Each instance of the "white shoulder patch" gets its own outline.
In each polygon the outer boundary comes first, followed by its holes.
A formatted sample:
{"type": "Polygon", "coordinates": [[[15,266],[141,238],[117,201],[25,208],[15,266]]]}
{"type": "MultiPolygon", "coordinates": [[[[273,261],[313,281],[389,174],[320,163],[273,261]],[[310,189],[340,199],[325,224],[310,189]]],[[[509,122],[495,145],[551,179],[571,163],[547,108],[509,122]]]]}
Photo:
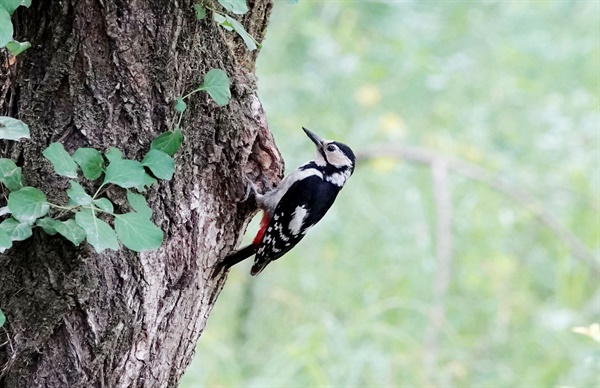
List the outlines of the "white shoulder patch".
{"type": "Polygon", "coordinates": [[[292,219],[290,223],[289,224],[289,230],[293,233],[291,234],[297,235],[299,234],[303,224],[303,222],[307,214],[307,209],[303,206],[298,206],[292,215],[292,219]]]}

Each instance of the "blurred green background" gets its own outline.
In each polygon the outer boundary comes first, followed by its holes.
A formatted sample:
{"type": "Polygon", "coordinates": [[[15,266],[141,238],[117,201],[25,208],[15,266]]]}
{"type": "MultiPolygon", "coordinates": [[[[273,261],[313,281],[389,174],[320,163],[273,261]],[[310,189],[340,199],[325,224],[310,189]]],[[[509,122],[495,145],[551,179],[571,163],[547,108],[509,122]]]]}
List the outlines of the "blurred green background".
{"type": "Polygon", "coordinates": [[[197,347],[197,354],[182,382],[183,387],[395,386],[550,387],[598,387],[600,351],[598,254],[600,250],[599,190],[600,94],[600,3],[596,1],[299,1],[298,5],[277,0],[258,64],[259,92],[278,145],[287,162],[286,172],[314,156],[314,147],[300,129],[304,125],[322,136],[348,143],[363,159],[330,212],[291,253],[268,267],[259,277],[250,278],[248,262],[233,268],[197,347]],[[372,157],[383,149],[397,156],[372,157]]]}

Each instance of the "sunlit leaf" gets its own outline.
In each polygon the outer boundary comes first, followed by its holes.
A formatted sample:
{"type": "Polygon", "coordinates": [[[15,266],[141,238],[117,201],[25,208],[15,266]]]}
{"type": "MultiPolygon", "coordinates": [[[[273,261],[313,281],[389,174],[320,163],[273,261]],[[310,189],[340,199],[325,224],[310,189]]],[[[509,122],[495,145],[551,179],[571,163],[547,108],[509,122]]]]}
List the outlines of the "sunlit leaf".
{"type": "Polygon", "coordinates": [[[151,149],[144,157],[141,163],[144,166],[148,167],[157,178],[166,180],[170,180],[174,174],[175,168],[174,161],[172,157],[165,153],[156,149],[151,149]]]}
{"type": "Polygon", "coordinates": [[[10,117],[4,116],[0,116],[0,139],[13,140],[17,141],[23,138],[30,138],[30,134],[29,127],[25,123],[20,120],[10,117]]]}
{"type": "Polygon", "coordinates": [[[143,167],[139,162],[131,160],[119,159],[118,160],[112,161],[106,169],[104,181],[104,184],[111,183],[119,186],[125,188],[137,187],[144,182],[144,176],[145,172],[143,167]]]}
{"type": "Polygon", "coordinates": [[[237,14],[244,14],[248,12],[248,8],[246,2],[246,0],[218,0],[219,3],[228,11],[237,14]]]}
{"type": "Polygon", "coordinates": [[[92,202],[92,198],[78,182],[74,181],[70,181],[71,188],[67,189],[67,193],[69,197],[75,204],[80,205],[88,205],[92,202]]]}
{"type": "Polygon", "coordinates": [[[5,250],[10,248],[12,245],[12,240],[10,236],[6,231],[1,228],[0,229],[0,253],[4,252],[5,250]]]}
{"type": "Polygon", "coordinates": [[[217,105],[222,106],[226,105],[228,103],[231,96],[230,87],[230,81],[226,73],[220,69],[211,69],[205,76],[202,85],[196,90],[202,90],[207,91],[217,105]]]}
{"type": "Polygon", "coordinates": [[[82,170],[84,177],[88,179],[93,180],[97,179],[102,173],[104,168],[104,160],[100,152],[93,148],[78,148],[74,153],[72,157],[82,170]]]}
{"type": "Polygon", "coordinates": [[[57,232],[77,246],[86,238],[86,231],[78,225],[74,219],[69,219],[62,222],[55,222],[54,226],[57,232]]]}
{"type": "Polygon", "coordinates": [[[20,54],[31,47],[31,43],[26,41],[24,42],[20,42],[12,40],[6,44],[6,48],[11,51],[11,53],[15,56],[19,55],[20,54]]]}
{"type": "Polygon", "coordinates": [[[93,201],[94,206],[95,206],[105,212],[112,213],[114,212],[114,207],[112,203],[109,199],[105,198],[101,198],[93,201]]]}
{"type": "Polygon", "coordinates": [[[11,41],[13,36],[13,27],[10,14],[4,7],[0,6],[0,47],[4,47],[7,43],[11,41]]]}
{"type": "Polygon", "coordinates": [[[243,25],[235,19],[227,15],[225,17],[227,21],[243,40],[248,50],[252,51],[261,46],[245,29],[243,25]]]}
{"type": "Polygon", "coordinates": [[[16,165],[11,159],[1,158],[0,161],[0,183],[2,183],[11,191],[16,191],[20,189],[24,186],[23,177],[22,178],[21,168],[16,166],[16,165]]]}
{"type": "Polygon", "coordinates": [[[77,165],[71,156],[65,151],[64,146],[60,143],[54,142],[47,148],[43,151],[43,155],[51,162],[55,170],[58,175],[65,176],[71,178],[77,178],[77,165]]]}
{"type": "Polygon", "coordinates": [[[39,189],[32,187],[25,187],[21,189],[10,193],[8,201],[8,206],[14,218],[23,223],[27,223],[32,224],[36,219],[41,217],[48,213],[49,207],[45,194],[39,189]]]}
{"type": "MultiPolygon", "coordinates": [[[[88,243],[93,246],[98,254],[106,249],[118,250],[119,246],[115,232],[107,223],[95,216],[95,214],[89,209],[82,209],[81,211],[76,213],[75,218],[76,223],[85,231],[87,240],[88,243]]],[[[58,228],[56,229],[62,234],[58,228]]]]}
{"type": "Polygon", "coordinates": [[[174,131],[167,131],[160,135],[152,141],[150,148],[152,149],[156,149],[165,153],[172,156],[178,151],[182,143],[183,137],[182,132],[178,129],[174,131]]]}
{"type": "Polygon", "coordinates": [[[128,248],[134,251],[139,252],[149,250],[157,250],[163,242],[163,231],[155,225],[144,215],[137,213],[127,213],[115,216],[115,229],[120,241],[128,248]]]}

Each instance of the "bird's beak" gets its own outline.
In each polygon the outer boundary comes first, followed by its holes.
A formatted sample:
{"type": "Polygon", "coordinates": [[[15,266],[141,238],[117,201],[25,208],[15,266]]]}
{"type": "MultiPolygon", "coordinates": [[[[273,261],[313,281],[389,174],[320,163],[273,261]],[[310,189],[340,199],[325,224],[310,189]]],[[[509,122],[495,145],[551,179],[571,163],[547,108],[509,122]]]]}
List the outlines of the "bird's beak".
{"type": "Polygon", "coordinates": [[[318,136],[314,133],[306,128],[303,127],[303,129],[306,134],[317,147],[320,151],[322,149],[323,145],[323,140],[318,136]]]}

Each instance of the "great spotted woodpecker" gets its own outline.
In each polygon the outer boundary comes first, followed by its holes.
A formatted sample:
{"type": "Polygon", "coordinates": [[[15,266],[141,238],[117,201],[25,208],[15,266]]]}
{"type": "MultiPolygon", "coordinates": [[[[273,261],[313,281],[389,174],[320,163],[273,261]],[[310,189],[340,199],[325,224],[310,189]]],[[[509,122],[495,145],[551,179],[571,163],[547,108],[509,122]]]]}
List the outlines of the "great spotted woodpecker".
{"type": "Polygon", "coordinates": [[[277,187],[263,194],[259,194],[250,182],[249,191],[255,197],[257,205],[263,210],[263,217],[260,224],[260,228],[252,243],[227,255],[217,268],[219,272],[232,266],[255,254],[255,260],[251,270],[251,275],[257,275],[271,262],[279,258],[292,249],[325,214],[333,203],[337,195],[353,172],[355,165],[355,155],[347,145],[334,141],[322,139],[308,129],[302,128],[316,146],[317,154],[315,159],[304,164],[285,177],[277,187]]]}

